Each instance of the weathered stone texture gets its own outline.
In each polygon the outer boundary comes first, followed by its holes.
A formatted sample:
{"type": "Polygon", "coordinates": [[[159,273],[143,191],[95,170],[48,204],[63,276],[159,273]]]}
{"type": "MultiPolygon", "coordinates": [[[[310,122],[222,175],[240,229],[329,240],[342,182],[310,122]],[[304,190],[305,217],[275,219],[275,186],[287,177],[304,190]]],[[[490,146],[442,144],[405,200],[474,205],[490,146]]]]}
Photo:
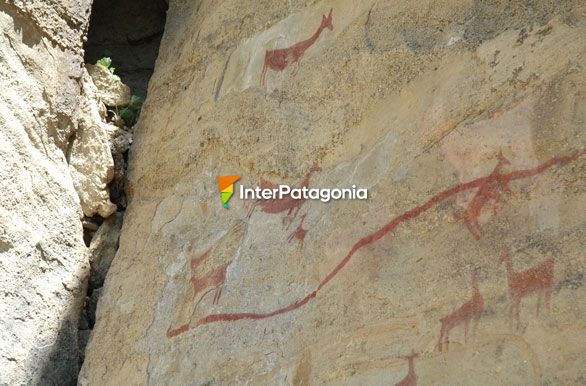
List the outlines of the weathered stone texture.
{"type": "Polygon", "coordinates": [[[586,68],[586,9],[581,1],[502,2],[498,1],[306,1],[208,2],[172,0],[158,61],[138,126],[130,160],[130,199],[118,252],[106,279],[97,313],[97,322],[80,378],[80,385],[203,384],[394,385],[409,374],[421,385],[580,384],[584,382],[586,291],[584,284],[586,211],[586,68]],[[229,210],[222,209],[215,179],[219,175],[241,175],[241,183],[251,187],[263,180],[299,185],[315,162],[322,168],[310,174],[309,187],[369,187],[369,201],[304,202],[296,216],[254,208],[233,197],[229,210]],[[289,51],[287,59],[300,61],[279,69],[276,62],[266,62],[267,51],[290,47],[313,34],[332,8],[332,29],[325,28],[304,52],[289,51]],[[414,352],[412,372],[408,373],[408,356],[414,352]]]}
{"type": "Polygon", "coordinates": [[[116,208],[109,200],[106,185],[113,175],[110,132],[104,128],[99,100],[92,96],[92,81],[83,66],[83,40],[89,16],[91,1],[33,1],[0,1],[0,343],[0,385],[75,384],[79,370],[78,321],[84,299],[89,266],[87,249],[83,242],[82,214],[108,216],[116,208]]]}

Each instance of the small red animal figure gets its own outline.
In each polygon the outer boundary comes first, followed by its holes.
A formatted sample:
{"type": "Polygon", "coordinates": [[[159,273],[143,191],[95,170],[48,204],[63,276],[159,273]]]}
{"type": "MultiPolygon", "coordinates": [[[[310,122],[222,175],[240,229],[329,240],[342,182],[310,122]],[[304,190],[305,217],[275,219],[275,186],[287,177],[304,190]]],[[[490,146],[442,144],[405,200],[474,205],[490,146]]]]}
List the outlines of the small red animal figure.
{"type": "Polygon", "coordinates": [[[298,226],[289,236],[287,240],[290,242],[295,238],[298,240],[299,244],[299,250],[303,249],[304,241],[305,238],[308,232],[309,231],[303,228],[303,223],[305,219],[306,215],[305,213],[302,217],[301,215],[301,220],[298,226]]]}
{"type": "Polygon", "coordinates": [[[470,320],[474,320],[473,331],[476,331],[480,317],[484,309],[484,301],[478,289],[478,277],[476,272],[472,272],[472,286],[473,288],[471,300],[465,303],[455,311],[440,320],[441,323],[440,334],[438,345],[438,350],[442,353],[445,344],[446,351],[448,350],[449,340],[449,332],[454,328],[462,324],[464,324],[465,343],[467,339],[470,320]]]}
{"type": "MultiPolygon", "coordinates": [[[[295,218],[300,208],[306,200],[302,198],[297,200],[290,197],[291,196],[287,196],[282,199],[271,199],[267,200],[263,199],[256,200],[248,212],[247,216],[249,219],[258,204],[263,212],[275,214],[287,211],[287,216],[292,216],[295,218]]],[[[290,187],[293,189],[306,187],[309,185],[309,181],[313,173],[321,171],[321,166],[320,168],[315,161],[304,178],[299,187],[290,187]]],[[[262,179],[259,185],[260,189],[277,189],[279,185],[262,179]]]]}
{"type": "Polygon", "coordinates": [[[407,375],[399,382],[394,385],[396,386],[416,386],[417,384],[417,376],[415,372],[415,360],[418,356],[418,354],[413,351],[411,355],[407,356],[409,369],[407,375]]]}
{"type": "Polygon", "coordinates": [[[315,43],[325,28],[333,31],[332,18],[332,9],[331,9],[328,16],[323,15],[321,23],[319,27],[313,35],[308,39],[297,43],[290,47],[266,51],[265,56],[264,63],[261,75],[261,85],[265,86],[267,69],[271,69],[275,71],[283,71],[289,64],[296,63],[299,67],[299,63],[307,49],[315,43]]]}
{"type": "Polygon", "coordinates": [[[489,176],[487,176],[486,180],[478,189],[476,193],[464,212],[456,213],[456,217],[463,220],[468,229],[477,241],[481,238],[482,231],[479,219],[485,206],[492,201],[492,207],[493,215],[496,215],[496,208],[501,196],[501,192],[506,192],[512,195],[513,193],[508,185],[508,181],[501,172],[504,165],[510,165],[510,161],[508,160],[499,151],[497,164],[489,176]]]}
{"type": "Polygon", "coordinates": [[[516,320],[517,329],[520,323],[519,317],[520,311],[520,303],[523,297],[527,296],[533,293],[538,293],[538,301],[536,311],[538,317],[540,308],[541,298],[544,297],[545,305],[549,311],[554,278],[554,259],[552,257],[537,265],[524,271],[520,272],[515,271],[512,262],[509,249],[505,249],[500,257],[499,262],[504,263],[506,268],[510,302],[509,317],[511,328],[516,320]]]}
{"type": "Polygon", "coordinates": [[[206,288],[215,288],[215,294],[213,300],[213,304],[217,304],[219,301],[224,283],[226,278],[226,271],[231,262],[227,262],[218,267],[206,272],[200,276],[198,274],[198,268],[209,256],[211,248],[203,254],[197,257],[192,258],[191,263],[191,277],[190,281],[193,287],[194,295],[194,301],[199,301],[201,297],[198,300],[198,294],[206,288]]]}

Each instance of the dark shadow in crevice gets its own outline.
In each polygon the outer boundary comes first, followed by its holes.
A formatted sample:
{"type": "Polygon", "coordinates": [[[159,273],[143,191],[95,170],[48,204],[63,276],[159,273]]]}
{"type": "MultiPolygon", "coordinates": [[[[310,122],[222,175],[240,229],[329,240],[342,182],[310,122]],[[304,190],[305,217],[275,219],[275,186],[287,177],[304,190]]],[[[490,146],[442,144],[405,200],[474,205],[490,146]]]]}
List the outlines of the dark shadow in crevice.
{"type": "Polygon", "coordinates": [[[167,3],[163,0],[134,0],[130,1],[108,0],[94,0],[85,50],[85,62],[94,64],[99,59],[103,57],[111,57],[113,65],[116,69],[115,73],[120,76],[121,80],[129,86],[134,94],[144,98],[146,97],[148,82],[152,74],[166,20],[167,3]]]}
{"type": "Polygon", "coordinates": [[[67,315],[61,324],[55,343],[48,347],[42,347],[37,350],[50,349],[49,355],[44,355],[36,353],[30,357],[39,358],[47,358],[42,364],[31,364],[31,367],[40,366],[39,377],[36,384],[44,386],[73,386],[77,384],[77,379],[80,368],[78,346],[78,330],[77,326],[78,315],[67,315]]]}

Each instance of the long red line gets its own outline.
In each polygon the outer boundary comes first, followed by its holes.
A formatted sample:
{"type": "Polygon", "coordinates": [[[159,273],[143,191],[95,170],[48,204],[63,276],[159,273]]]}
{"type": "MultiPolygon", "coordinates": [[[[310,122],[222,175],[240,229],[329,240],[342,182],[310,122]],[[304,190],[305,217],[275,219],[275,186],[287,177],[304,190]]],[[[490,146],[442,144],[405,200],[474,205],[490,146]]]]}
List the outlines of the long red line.
{"type": "MultiPolygon", "coordinates": [[[[316,289],[300,300],[282,308],[266,313],[224,313],[208,315],[202,318],[193,326],[186,324],[167,332],[167,337],[170,338],[182,334],[192,328],[211,323],[247,319],[255,320],[268,318],[287,313],[302,307],[316,297],[317,293],[345,267],[358,250],[365,246],[373,243],[380,239],[393,230],[402,223],[417,217],[431,208],[436,204],[449,198],[455,194],[481,186],[492,177],[486,176],[456,186],[431,197],[428,201],[394,218],[384,226],[369,235],[362,238],[355,243],[347,254],[321,282],[316,289]]],[[[507,182],[526,178],[540,174],[555,165],[566,165],[575,161],[586,153],[586,147],[572,155],[562,156],[553,158],[546,162],[533,168],[514,171],[500,176],[503,182],[507,182]]]]}

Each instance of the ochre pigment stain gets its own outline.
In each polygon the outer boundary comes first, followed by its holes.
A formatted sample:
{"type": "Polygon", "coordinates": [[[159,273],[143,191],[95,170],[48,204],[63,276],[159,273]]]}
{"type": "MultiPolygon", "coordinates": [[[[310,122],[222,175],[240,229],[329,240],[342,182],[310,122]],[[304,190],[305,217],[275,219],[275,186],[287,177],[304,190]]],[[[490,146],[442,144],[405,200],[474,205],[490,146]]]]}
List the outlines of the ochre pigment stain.
{"type": "Polygon", "coordinates": [[[464,331],[465,343],[467,339],[470,321],[474,321],[472,333],[476,331],[480,318],[484,309],[484,301],[478,289],[478,277],[475,271],[472,274],[472,285],[473,289],[471,299],[465,303],[453,312],[440,320],[441,325],[440,330],[440,335],[438,345],[438,350],[442,352],[445,344],[445,350],[448,351],[449,341],[449,332],[456,327],[463,324],[464,326],[464,331]]]}
{"type": "MultiPolygon", "coordinates": [[[[231,322],[245,319],[256,320],[269,318],[287,313],[303,307],[316,297],[317,293],[333,279],[349,262],[360,249],[377,241],[395,229],[401,224],[409,221],[419,216],[429,210],[437,204],[446,200],[459,193],[484,186],[495,179],[491,172],[491,175],[475,179],[466,183],[457,185],[434,196],[421,205],[413,208],[394,218],[377,230],[357,241],[350,249],[343,259],[322,279],[317,288],[301,299],[287,306],[266,313],[256,312],[224,313],[208,315],[199,319],[195,325],[191,326],[184,325],[168,332],[166,336],[173,337],[179,335],[195,327],[218,322],[231,322]]],[[[544,163],[532,168],[513,171],[506,174],[499,174],[499,182],[504,185],[510,182],[538,175],[556,165],[562,166],[574,162],[586,153],[586,148],[570,155],[555,157],[544,163]]]]}
{"type": "Polygon", "coordinates": [[[408,363],[408,372],[406,376],[402,380],[395,384],[395,386],[417,386],[417,376],[415,370],[415,360],[418,356],[418,354],[414,352],[407,357],[408,363]]]}
{"type": "Polygon", "coordinates": [[[291,64],[296,63],[298,65],[306,50],[315,43],[325,28],[326,29],[333,30],[332,17],[332,9],[331,9],[328,16],[323,15],[321,23],[315,33],[308,39],[299,42],[290,47],[272,50],[267,50],[265,54],[264,62],[261,74],[261,85],[265,85],[266,81],[266,74],[268,69],[275,71],[282,71],[291,64]]]}
{"type": "Polygon", "coordinates": [[[497,164],[489,176],[486,177],[486,181],[479,187],[472,200],[463,213],[455,213],[459,219],[462,219],[470,232],[477,241],[482,237],[482,230],[479,221],[479,219],[485,206],[491,203],[494,216],[496,213],[496,209],[501,197],[501,192],[512,194],[512,192],[508,185],[509,180],[503,178],[501,171],[504,165],[510,165],[510,162],[499,151],[497,164]]]}
{"type": "Polygon", "coordinates": [[[500,262],[505,264],[507,274],[507,278],[510,302],[509,313],[510,323],[512,327],[516,322],[517,329],[520,323],[519,317],[520,313],[520,305],[522,298],[534,293],[538,295],[536,313],[538,317],[542,298],[544,298],[544,302],[547,309],[549,309],[554,281],[554,259],[551,257],[543,262],[522,272],[518,272],[514,270],[509,249],[505,249],[501,255],[500,262]]]}
{"type": "MultiPolygon", "coordinates": [[[[251,217],[257,205],[261,207],[261,211],[265,213],[276,214],[287,211],[287,215],[295,218],[299,210],[306,200],[304,199],[294,199],[290,196],[286,196],[282,199],[259,199],[253,203],[247,215],[248,219],[251,217]]],[[[313,173],[321,171],[321,169],[315,161],[307,173],[301,183],[298,187],[291,187],[294,188],[301,188],[308,187],[310,179],[313,173]]],[[[262,179],[259,185],[260,189],[278,189],[279,185],[266,180],[262,179]]]]}
{"type": "Polygon", "coordinates": [[[304,243],[305,238],[308,232],[309,231],[304,228],[303,227],[303,223],[305,219],[306,215],[305,213],[301,218],[300,222],[296,229],[290,234],[287,240],[290,242],[294,239],[298,239],[298,245],[300,250],[303,249],[304,243]]]}

